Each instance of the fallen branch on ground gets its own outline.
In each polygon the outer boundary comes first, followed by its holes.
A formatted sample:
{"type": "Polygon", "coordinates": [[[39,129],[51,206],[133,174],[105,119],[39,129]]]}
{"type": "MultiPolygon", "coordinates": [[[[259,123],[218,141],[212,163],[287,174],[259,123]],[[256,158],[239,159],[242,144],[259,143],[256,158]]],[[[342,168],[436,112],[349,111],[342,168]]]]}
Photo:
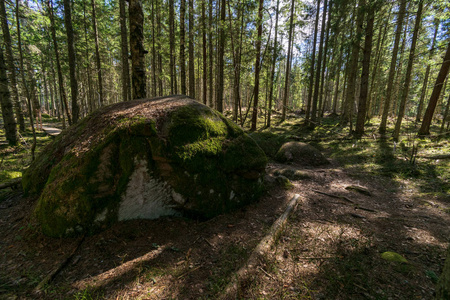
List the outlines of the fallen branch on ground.
{"type": "Polygon", "coordinates": [[[36,294],[40,294],[45,285],[46,285],[52,282],[56,276],[70,261],[81,245],[85,238],[84,234],[78,242],[76,246],[68,257],[65,259],[54,269],[38,284],[34,290],[35,295],[36,294]]]}
{"type": "Polygon", "coordinates": [[[443,154],[443,155],[427,156],[418,156],[419,158],[430,159],[450,159],[450,154],[443,154]]]}
{"type": "Polygon", "coordinates": [[[346,197],[342,196],[341,196],[330,194],[323,192],[315,190],[312,190],[313,192],[324,195],[334,198],[340,199],[348,202],[354,204],[354,201],[351,200],[346,197]]]}
{"type": "Polygon", "coordinates": [[[11,187],[12,189],[16,189],[21,183],[22,179],[21,177],[17,178],[16,178],[4,183],[1,183],[0,186],[0,190],[3,189],[11,187]]]}
{"type": "Polygon", "coordinates": [[[239,283],[247,278],[257,270],[257,266],[260,258],[264,256],[271,248],[283,230],[291,213],[294,211],[298,203],[299,195],[296,193],[289,203],[285,211],[273,224],[268,233],[260,242],[253,251],[245,265],[238,270],[227,286],[222,294],[217,298],[225,300],[238,298],[237,296],[239,283]]]}

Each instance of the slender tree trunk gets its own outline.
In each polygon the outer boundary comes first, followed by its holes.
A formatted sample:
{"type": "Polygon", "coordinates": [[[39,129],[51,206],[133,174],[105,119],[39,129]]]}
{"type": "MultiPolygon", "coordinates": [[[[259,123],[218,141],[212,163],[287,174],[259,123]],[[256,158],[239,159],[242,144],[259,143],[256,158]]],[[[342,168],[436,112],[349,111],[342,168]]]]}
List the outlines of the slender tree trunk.
{"type": "Polygon", "coordinates": [[[213,72],[213,38],[212,39],[213,33],[213,24],[212,26],[213,18],[213,5],[212,7],[213,0],[209,0],[209,30],[208,34],[209,54],[209,87],[210,85],[209,92],[209,104],[212,108],[213,106],[214,83],[213,72]]]}
{"type": "MultiPolygon", "coordinates": [[[[71,90],[72,114],[72,119],[73,123],[78,122],[79,116],[79,107],[77,102],[78,94],[78,84],[76,76],[76,56],[75,52],[74,39],[75,39],[73,30],[71,14],[71,0],[64,0],[64,21],[66,29],[68,50],[69,66],[69,70],[71,90]]],[[[95,23],[95,12],[93,11],[94,25],[95,23]]],[[[94,0],[92,0],[93,6],[94,4],[94,0]]]]}
{"type": "Polygon", "coordinates": [[[393,136],[394,140],[398,141],[402,120],[405,113],[406,103],[408,97],[411,79],[413,65],[418,34],[422,17],[423,1],[424,0],[420,0],[418,5],[418,9],[414,27],[413,36],[411,44],[410,51],[406,73],[404,86],[401,92],[399,111],[397,121],[395,127],[393,136]]]}
{"type": "Polygon", "coordinates": [[[6,47],[5,51],[6,61],[10,76],[10,85],[12,92],[12,100],[15,105],[15,110],[17,121],[19,124],[19,131],[24,133],[25,129],[25,125],[24,118],[20,101],[19,94],[17,89],[16,70],[14,63],[14,59],[12,51],[12,46],[10,33],[7,18],[5,4],[5,0],[0,0],[0,13],[1,23],[3,35],[3,39],[6,47]]]}
{"type": "Polygon", "coordinates": [[[448,123],[448,119],[450,106],[450,93],[449,95],[443,116],[442,122],[439,133],[442,134],[444,130],[446,122],[447,123],[448,123]]]}
{"type": "Polygon", "coordinates": [[[151,67],[152,73],[152,81],[151,79],[152,85],[152,96],[155,97],[157,96],[157,83],[156,64],[157,66],[156,59],[156,55],[157,57],[156,50],[156,43],[155,24],[155,17],[156,15],[154,7],[154,2],[157,0],[152,0],[151,3],[151,12],[152,32],[152,69],[151,67]]]}
{"type": "Polygon", "coordinates": [[[275,28],[274,45],[271,70],[270,81],[270,87],[268,104],[267,119],[267,127],[271,127],[271,118],[273,101],[273,97],[275,74],[276,70],[277,52],[278,45],[277,44],[278,25],[279,13],[279,6],[280,0],[277,0],[275,28]]]}
{"type": "MultiPolygon", "coordinates": [[[[88,34],[86,18],[86,11],[85,2],[83,2],[83,7],[84,27],[85,47],[86,67],[87,81],[88,88],[87,103],[88,101],[89,112],[92,112],[95,108],[95,103],[94,99],[92,95],[92,84],[90,68],[89,55],[89,47],[88,34]]],[[[120,0],[123,1],[125,0],[120,0]]]]}
{"type": "MultiPolygon", "coordinates": [[[[99,41],[97,25],[96,16],[95,0],[91,0],[92,8],[92,14],[93,24],[94,36],[95,46],[96,58],[96,62],[98,81],[99,95],[100,101],[100,105],[103,106],[104,101],[103,88],[102,71],[100,55],[99,50],[99,41]]],[[[137,2],[141,2],[140,1],[130,0],[130,6],[131,8],[131,3],[137,2]]],[[[63,0],[66,1],[70,1],[68,0],[63,0]]]]}
{"type": "Polygon", "coordinates": [[[156,35],[157,41],[157,73],[158,91],[160,96],[162,96],[164,92],[163,91],[163,86],[162,65],[162,55],[161,38],[162,40],[161,31],[161,16],[160,5],[159,1],[156,1],[156,26],[157,31],[156,35]]]}
{"type": "Polygon", "coordinates": [[[64,87],[64,83],[61,66],[60,61],[57,41],[56,37],[55,20],[54,22],[53,8],[52,1],[48,0],[47,4],[48,4],[51,31],[52,35],[53,45],[55,53],[57,69],[59,89],[60,91],[62,106],[65,109],[69,125],[73,124],[72,123],[72,120],[70,112],[69,112],[67,99],[64,87]]]}
{"type": "Polygon", "coordinates": [[[175,78],[176,74],[175,69],[175,61],[174,57],[175,45],[174,24],[174,0],[169,0],[169,53],[170,61],[169,59],[170,79],[170,93],[173,94],[175,93],[175,78]]]}
{"type": "MultiPolygon", "coordinates": [[[[362,26],[364,17],[364,11],[360,9],[357,9],[356,18],[356,33],[352,42],[351,54],[348,68],[348,72],[347,87],[346,92],[343,112],[341,118],[341,125],[345,125],[350,123],[350,131],[352,131],[353,106],[355,99],[356,84],[358,69],[358,63],[360,51],[360,38],[362,30],[362,26]]],[[[364,0],[359,0],[358,8],[362,8],[364,0]]]]}
{"type": "Polygon", "coordinates": [[[123,101],[127,101],[131,100],[131,87],[130,80],[129,67],[128,56],[129,58],[128,49],[128,39],[126,19],[126,15],[125,0],[119,0],[120,12],[120,17],[121,39],[121,47],[122,69],[122,95],[123,101]]]}
{"type": "Polygon", "coordinates": [[[318,29],[318,25],[320,13],[320,4],[321,0],[317,0],[316,16],[315,23],[314,36],[312,48],[311,68],[310,69],[310,79],[308,91],[308,97],[306,113],[306,119],[309,120],[310,118],[313,94],[314,78],[314,72],[316,49],[317,37],[318,29]]]}
{"type": "Polygon", "coordinates": [[[290,79],[291,63],[292,49],[291,51],[293,40],[292,42],[293,30],[294,25],[293,24],[294,12],[295,4],[294,0],[292,0],[291,3],[290,19],[289,28],[288,49],[287,59],[286,62],[285,83],[285,88],[283,97],[282,110],[282,115],[281,119],[283,122],[286,118],[286,111],[289,94],[290,83],[290,79]]]}
{"type": "MultiPolygon", "coordinates": [[[[427,66],[424,79],[420,98],[418,107],[415,121],[419,123],[422,115],[424,101],[427,89],[431,65],[432,64],[428,63],[427,66]]],[[[431,47],[429,51],[429,55],[428,60],[431,61],[434,53],[436,39],[439,27],[440,22],[438,18],[436,18],[434,22],[435,22],[435,29],[432,42],[431,47]]]]}
{"type": "Polygon", "coordinates": [[[193,98],[195,98],[196,97],[195,92],[195,80],[194,59],[194,13],[193,4],[194,0],[188,0],[189,2],[189,96],[193,98]]]}
{"type": "Polygon", "coordinates": [[[263,0],[260,0],[259,4],[258,15],[258,27],[257,31],[256,50],[255,72],[254,101],[252,118],[251,131],[256,131],[258,113],[259,91],[260,70],[261,50],[262,27],[263,0]]]}
{"type": "MultiPolygon", "coordinates": [[[[321,75],[320,89],[319,98],[319,103],[318,108],[319,106],[318,118],[322,118],[324,113],[326,102],[327,101],[322,101],[322,100],[324,96],[325,78],[325,71],[327,67],[328,57],[328,48],[330,31],[331,11],[333,2],[334,1],[330,0],[328,10],[328,19],[326,25],[326,29],[325,31],[326,33],[324,50],[323,59],[323,64],[321,70],[322,74],[321,75]]],[[[327,88],[325,88],[325,93],[327,92],[327,88]]]]}
{"type": "Polygon", "coordinates": [[[144,50],[143,39],[143,24],[144,18],[141,0],[130,0],[129,5],[130,34],[130,45],[132,64],[132,71],[133,99],[141,99],[146,98],[146,89],[145,54],[148,52],[144,50]]]}
{"type": "Polygon", "coordinates": [[[339,57],[338,60],[336,71],[336,75],[337,77],[335,87],[334,97],[333,102],[333,107],[332,112],[333,114],[337,114],[337,108],[339,89],[340,75],[341,71],[343,51],[343,47],[341,45],[340,50],[340,52],[338,56],[339,57]]]}
{"type": "Polygon", "coordinates": [[[384,104],[383,109],[382,119],[380,124],[379,131],[381,134],[385,134],[387,125],[387,120],[389,112],[391,100],[391,96],[393,87],[395,72],[395,67],[397,62],[397,58],[398,50],[401,34],[403,27],[403,21],[405,13],[406,7],[406,0],[401,0],[400,5],[399,12],[397,17],[395,37],[394,45],[393,47],[388,78],[388,82],[384,104]]]}
{"type": "Polygon", "coordinates": [[[327,7],[327,0],[324,0],[324,5],[322,18],[321,33],[319,45],[318,60],[316,72],[316,76],[315,81],[313,98],[312,102],[311,117],[311,122],[310,127],[314,127],[317,120],[317,111],[319,91],[322,59],[323,47],[326,23],[327,7]]]}
{"type": "Polygon", "coordinates": [[[216,108],[219,112],[223,112],[223,103],[224,81],[224,64],[225,38],[225,32],[224,28],[225,24],[226,8],[226,0],[221,0],[220,15],[219,37],[218,46],[218,76],[217,91],[216,108]]]}
{"type": "Polygon", "coordinates": [[[208,61],[207,52],[207,43],[206,34],[207,30],[206,25],[206,14],[205,1],[207,0],[202,0],[202,51],[203,49],[202,58],[203,65],[202,80],[202,98],[203,104],[207,105],[207,59],[208,61]]]}
{"type": "Polygon", "coordinates": [[[422,123],[421,127],[419,130],[418,134],[422,136],[430,134],[430,128],[432,119],[442,88],[445,79],[448,73],[450,66],[450,42],[447,46],[447,48],[440,71],[438,75],[426,111],[422,123]]]}
{"type": "Polygon", "coordinates": [[[370,64],[372,45],[373,36],[374,18],[374,9],[373,4],[369,3],[367,21],[365,32],[365,42],[363,52],[363,63],[361,79],[360,97],[359,98],[357,119],[356,126],[356,136],[361,138],[364,133],[364,125],[366,114],[367,107],[366,104],[368,95],[369,81],[370,64]]]}
{"type": "Polygon", "coordinates": [[[185,10],[186,0],[181,0],[180,5],[180,62],[181,84],[181,94],[186,95],[186,77],[185,50],[185,10]]]}
{"type": "Polygon", "coordinates": [[[14,118],[13,107],[8,87],[8,81],[6,72],[6,68],[4,59],[2,46],[0,48],[0,100],[2,115],[4,123],[5,133],[6,138],[9,144],[13,146],[17,145],[18,140],[17,135],[16,122],[14,118]]]}

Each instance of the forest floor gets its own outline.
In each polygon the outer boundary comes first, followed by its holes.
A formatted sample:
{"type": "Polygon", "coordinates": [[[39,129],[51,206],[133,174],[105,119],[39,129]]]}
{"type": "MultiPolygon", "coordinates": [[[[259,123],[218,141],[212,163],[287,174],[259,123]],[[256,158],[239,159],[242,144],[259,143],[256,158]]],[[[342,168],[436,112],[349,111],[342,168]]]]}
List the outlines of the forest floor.
{"type": "MultiPolygon", "coordinates": [[[[391,139],[378,137],[375,124],[368,127],[369,134],[359,140],[350,138],[332,117],[312,131],[304,129],[301,119],[293,118],[268,130],[252,134],[270,155],[286,140],[307,141],[319,149],[331,162],[325,167],[307,167],[294,164],[281,164],[271,161],[267,167],[267,176],[274,177],[285,169],[299,170],[303,174],[288,187],[270,186],[259,202],[230,214],[222,215],[205,222],[179,218],[167,218],[156,220],[137,220],[122,222],[101,233],[81,239],[56,239],[45,237],[31,216],[36,199],[23,197],[20,191],[3,191],[0,196],[0,299],[218,299],[228,283],[235,278],[236,271],[245,265],[254,248],[281,214],[294,194],[300,194],[301,200],[275,245],[259,262],[254,274],[239,283],[238,299],[432,299],[437,279],[442,269],[450,235],[450,159],[428,158],[450,153],[449,137],[420,140],[413,135],[414,124],[410,123],[402,142],[394,143],[391,139]],[[50,273],[68,258],[72,257],[57,275],[37,293],[34,289],[50,273]],[[384,260],[380,255],[387,251],[396,252],[405,258],[406,262],[384,260]],[[359,185],[371,193],[363,194],[346,187],[359,185]]],[[[1,145],[0,153],[3,164],[0,181],[20,175],[20,170],[14,171],[11,166],[27,159],[24,153],[1,145]]],[[[42,134],[43,144],[48,142],[42,134]]]]}

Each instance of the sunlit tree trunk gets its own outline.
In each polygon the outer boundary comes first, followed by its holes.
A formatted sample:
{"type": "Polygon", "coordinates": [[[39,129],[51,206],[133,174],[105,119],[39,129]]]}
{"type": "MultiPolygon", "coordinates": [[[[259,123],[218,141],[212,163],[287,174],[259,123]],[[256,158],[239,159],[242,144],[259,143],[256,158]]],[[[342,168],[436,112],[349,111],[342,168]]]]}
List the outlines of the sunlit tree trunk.
{"type": "Polygon", "coordinates": [[[449,71],[450,63],[450,42],[447,46],[446,54],[445,54],[441,68],[436,80],[426,111],[423,119],[421,127],[418,133],[420,135],[430,135],[430,128],[432,119],[442,88],[445,79],[449,71]]]}
{"type": "Polygon", "coordinates": [[[180,3],[180,64],[181,86],[181,93],[186,96],[186,77],[185,50],[185,10],[186,0],[181,0],[180,3]]]}
{"type": "Polygon", "coordinates": [[[10,145],[17,145],[18,140],[17,133],[16,122],[14,118],[13,107],[8,87],[8,81],[6,72],[6,68],[4,59],[2,46],[0,49],[0,98],[1,110],[4,123],[5,135],[7,140],[10,145]]]}
{"type": "Polygon", "coordinates": [[[400,103],[398,116],[395,127],[393,136],[394,140],[398,141],[402,120],[405,114],[406,102],[408,97],[410,86],[413,65],[418,34],[420,26],[422,15],[423,4],[423,0],[420,0],[418,6],[414,29],[413,36],[410,48],[410,52],[408,62],[406,73],[405,80],[403,88],[401,92],[400,103]]]}
{"type": "Polygon", "coordinates": [[[267,127],[271,127],[271,117],[273,101],[273,94],[274,90],[276,66],[277,56],[277,50],[278,46],[277,42],[278,34],[278,26],[279,12],[279,8],[280,0],[277,0],[276,12],[275,29],[274,42],[274,46],[272,60],[271,72],[270,79],[270,87],[268,104],[267,119],[267,127]]]}
{"type": "Polygon", "coordinates": [[[288,47],[288,51],[286,63],[285,82],[285,88],[283,97],[282,110],[282,115],[281,119],[284,120],[286,119],[286,113],[287,103],[289,95],[290,82],[291,60],[292,53],[293,33],[294,26],[293,22],[294,14],[295,3],[294,0],[291,1],[290,19],[289,28],[288,47]]]}
{"type": "Polygon", "coordinates": [[[188,49],[189,55],[189,95],[190,97],[194,98],[196,97],[195,92],[195,80],[194,59],[194,13],[193,4],[194,0],[188,0],[189,2],[189,51],[188,49]]]}
{"type": "Polygon", "coordinates": [[[309,73],[310,78],[308,92],[308,97],[306,113],[306,119],[310,119],[312,99],[313,95],[314,77],[314,72],[316,49],[317,38],[318,28],[318,24],[320,13],[320,0],[317,0],[316,16],[315,21],[314,37],[313,41],[312,50],[311,64],[310,71],[310,75],[309,73]]]}
{"type": "Polygon", "coordinates": [[[258,113],[259,91],[260,62],[261,58],[261,48],[262,28],[262,24],[263,0],[260,0],[259,4],[258,15],[258,27],[257,31],[256,50],[255,73],[254,99],[251,127],[251,131],[256,131],[258,113]]]}
{"type": "MultiPolygon", "coordinates": [[[[78,84],[76,74],[76,57],[75,52],[74,39],[75,39],[73,30],[71,12],[71,0],[64,0],[64,21],[66,30],[67,38],[68,51],[69,65],[69,72],[71,91],[72,115],[72,119],[73,123],[77,122],[79,118],[79,106],[77,101],[78,95],[78,84]]],[[[93,9],[94,25],[95,23],[95,13],[93,9]]],[[[94,0],[92,0],[93,6],[94,4],[94,0]]]]}
{"type": "Polygon", "coordinates": [[[385,101],[384,100],[382,119],[380,124],[379,131],[382,135],[386,132],[387,122],[391,101],[391,96],[393,87],[397,61],[398,50],[401,34],[403,27],[403,21],[406,9],[406,0],[401,0],[400,5],[399,12],[397,18],[395,36],[394,45],[392,51],[392,56],[390,64],[387,86],[385,101]]]}
{"type": "MultiPolygon", "coordinates": [[[[96,62],[98,81],[99,97],[100,101],[100,105],[103,106],[104,100],[103,87],[102,70],[100,54],[99,47],[99,37],[97,25],[96,15],[95,0],[91,0],[92,8],[92,15],[93,25],[94,35],[96,58],[96,62]]],[[[131,3],[135,2],[139,2],[137,1],[130,0],[130,6],[131,8],[131,3]]],[[[66,1],[70,1],[68,0],[63,0],[66,1]]]]}
{"type": "Polygon", "coordinates": [[[206,25],[206,10],[205,5],[206,7],[205,1],[207,0],[202,0],[202,53],[202,61],[203,65],[202,80],[202,98],[203,104],[207,105],[207,59],[208,61],[207,52],[207,43],[206,34],[207,30],[206,25]]]}
{"type": "Polygon", "coordinates": [[[225,32],[224,28],[225,24],[226,8],[226,0],[221,0],[220,15],[219,37],[218,46],[218,76],[217,89],[216,104],[216,108],[219,112],[223,112],[223,103],[224,81],[224,64],[225,38],[225,32]]]}
{"type": "Polygon", "coordinates": [[[173,0],[169,0],[169,56],[170,80],[170,88],[171,94],[174,94],[176,89],[175,80],[176,73],[175,68],[175,59],[174,55],[175,49],[175,45],[174,24],[174,2],[173,0]]]}
{"type": "Polygon", "coordinates": [[[10,76],[10,85],[12,92],[12,100],[15,105],[15,110],[17,121],[19,125],[19,130],[24,133],[25,129],[25,125],[24,118],[20,101],[19,94],[17,88],[16,69],[14,63],[14,56],[13,58],[11,39],[7,18],[5,5],[5,1],[1,0],[0,3],[0,20],[2,28],[3,36],[3,40],[5,44],[5,51],[6,61],[10,76]]]}

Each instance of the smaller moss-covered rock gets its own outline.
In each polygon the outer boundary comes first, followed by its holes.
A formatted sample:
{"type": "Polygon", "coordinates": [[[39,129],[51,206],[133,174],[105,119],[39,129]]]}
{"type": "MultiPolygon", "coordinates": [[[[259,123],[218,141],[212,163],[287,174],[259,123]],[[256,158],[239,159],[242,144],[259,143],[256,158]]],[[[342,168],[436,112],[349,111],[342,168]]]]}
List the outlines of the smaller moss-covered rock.
{"type": "Polygon", "coordinates": [[[289,142],[284,144],[283,144],[276,154],[275,159],[279,162],[283,163],[290,162],[294,162],[301,165],[308,166],[319,166],[329,164],[329,161],[321,154],[319,150],[308,144],[300,142],[289,142]]]}
{"type": "Polygon", "coordinates": [[[277,169],[274,171],[274,175],[279,176],[277,175],[282,175],[286,177],[291,180],[296,181],[305,179],[309,179],[310,177],[309,175],[299,170],[291,168],[284,168],[280,169],[277,169]]]}
{"type": "Polygon", "coordinates": [[[280,175],[276,177],[276,180],[283,189],[288,190],[289,190],[294,188],[294,186],[290,180],[286,177],[282,175],[280,175]]]}
{"type": "Polygon", "coordinates": [[[443,269],[442,273],[438,281],[436,289],[436,299],[439,300],[449,300],[450,298],[450,245],[447,250],[447,255],[445,263],[443,269]]]}
{"type": "Polygon", "coordinates": [[[405,259],[402,255],[401,255],[395,252],[390,251],[386,251],[381,254],[381,258],[382,258],[385,260],[393,262],[406,263],[407,263],[406,257],[405,259]]]}

